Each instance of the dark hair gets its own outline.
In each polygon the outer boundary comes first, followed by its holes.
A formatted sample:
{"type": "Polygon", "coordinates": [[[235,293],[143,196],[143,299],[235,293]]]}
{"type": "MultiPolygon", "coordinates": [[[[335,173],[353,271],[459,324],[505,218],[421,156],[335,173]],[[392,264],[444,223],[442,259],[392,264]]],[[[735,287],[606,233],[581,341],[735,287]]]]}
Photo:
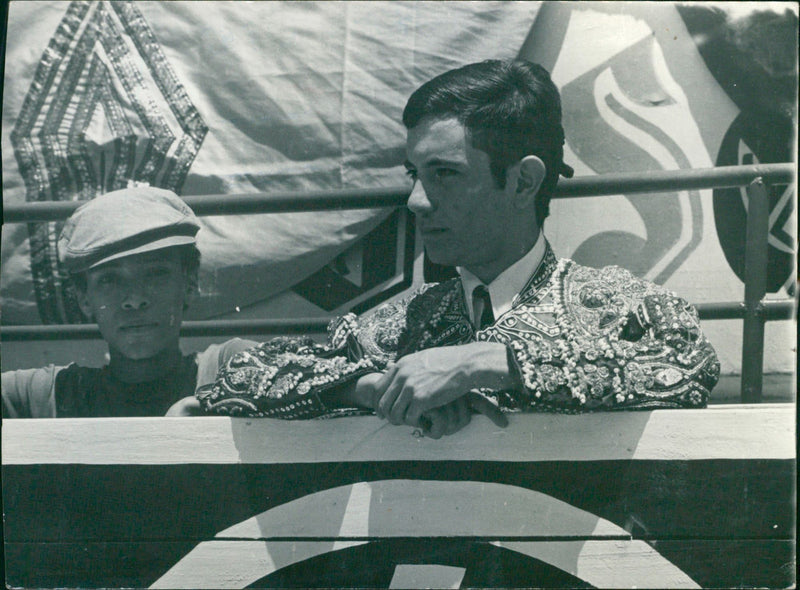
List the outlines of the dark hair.
{"type": "MultiPolygon", "coordinates": [[[[195,244],[186,244],[165,248],[165,250],[173,250],[178,252],[182,268],[185,273],[190,276],[196,275],[199,269],[201,256],[200,252],[195,244]]],[[[70,274],[70,279],[75,287],[80,292],[85,292],[88,284],[88,271],[83,271],[70,274]]]]}
{"type": "Polygon", "coordinates": [[[547,172],[536,198],[535,212],[540,225],[549,214],[549,203],[560,176],[572,177],[572,169],[563,162],[564,131],[561,123],[562,113],[559,93],[548,72],[538,64],[519,59],[507,61],[489,60],[472,64],[446,72],[425,83],[410,96],[403,113],[403,122],[407,129],[413,128],[425,117],[443,118],[454,117],[466,128],[472,146],[489,154],[491,174],[499,187],[504,188],[507,168],[528,155],[536,155],[544,162],[547,172]]]}

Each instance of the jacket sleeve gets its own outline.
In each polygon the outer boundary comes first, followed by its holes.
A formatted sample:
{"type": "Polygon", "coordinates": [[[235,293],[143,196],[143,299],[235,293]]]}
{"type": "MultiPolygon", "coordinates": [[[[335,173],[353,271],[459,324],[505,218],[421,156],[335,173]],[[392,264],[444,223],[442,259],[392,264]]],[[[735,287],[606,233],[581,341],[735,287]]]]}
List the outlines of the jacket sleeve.
{"type": "Polygon", "coordinates": [[[405,315],[408,299],[382,305],[372,313],[361,317],[349,314],[330,322],[326,344],[319,344],[308,338],[279,337],[236,354],[221,368],[214,383],[199,388],[196,394],[204,410],[210,413],[294,419],[316,418],[367,412],[363,409],[347,406],[340,401],[342,389],[353,384],[364,374],[383,371],[388,363],[396,357],[399,338],[405,326],[405,315]]]}
{"type": "Polygon", "coordinates": [[[626,271],[611,266],[615,279],[616,292],[594,286],[558,294],[555,313],[561,336],[553,341],[531,338],[508,342],[522,382],[521,391],[499,396],[498,401],[508,409],[575,412],[597,410],[703,407],[719,377],[719,364],[715,351],[701,330],[696,310],[684,300],[658,286],[635,278],[626,271]]]}
{"type": "Polygon", "coordinates": [[[197,354],[196,363],[198,368],[197,373],[197,387],[205,386],[214,382],[219,369],[227,363],[235,354],[253,347],[257,346],[258,342],[239,338],[235,338],[219,344],[212,344],[207,348],[197,354]]]}

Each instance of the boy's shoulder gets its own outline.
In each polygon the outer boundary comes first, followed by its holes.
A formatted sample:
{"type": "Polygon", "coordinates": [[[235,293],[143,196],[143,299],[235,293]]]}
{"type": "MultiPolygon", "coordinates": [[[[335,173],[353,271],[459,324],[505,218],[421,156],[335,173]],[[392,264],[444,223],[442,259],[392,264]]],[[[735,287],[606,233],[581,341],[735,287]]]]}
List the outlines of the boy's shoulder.
{"type": "Polygon", "coordinates": [[[45,367],[7,371],[2,373],[2,394],[3,414],[4,418],[51,418],[56,416],[55,387],[57,375],[68,366],[51,365],[45,367]]]}

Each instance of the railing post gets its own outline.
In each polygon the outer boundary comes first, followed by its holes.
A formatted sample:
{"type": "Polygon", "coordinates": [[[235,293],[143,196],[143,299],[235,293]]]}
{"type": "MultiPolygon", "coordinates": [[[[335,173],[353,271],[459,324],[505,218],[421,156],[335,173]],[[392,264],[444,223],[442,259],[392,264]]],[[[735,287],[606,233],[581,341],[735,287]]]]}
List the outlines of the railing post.
{"type": "Polygon", "coordinates": [[[745,293],[744,297],[745,311],[743,326],[741,393],[741,403],[761,403],[762,395],[764,339],[764,326],[765,322],[763,300],[766,293],[768,241],[769,225],[769,208],[768,193],[761,177],[753,180],[747,187],[748,206],[747,212],[745,256],[745,293]]]}

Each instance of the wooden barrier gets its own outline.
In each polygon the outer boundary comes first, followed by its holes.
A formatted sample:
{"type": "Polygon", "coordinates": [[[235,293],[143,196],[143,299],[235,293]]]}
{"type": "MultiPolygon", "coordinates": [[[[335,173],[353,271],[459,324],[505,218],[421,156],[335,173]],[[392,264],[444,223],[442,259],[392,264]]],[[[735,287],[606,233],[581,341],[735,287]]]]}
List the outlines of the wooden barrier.
{"type": "Polygon", "coordinates": [[[435,441],[368,416],[303,422],[213,417],[202,418],[6,420],[2,430],[6,584],[13,587],[145,587],[168,588],[329,587],[415,588],[432,587],[789,587],[795,582],[795,405],[763,404],[755,406],[716,406],[708,409],[577,415],[512,415],[510,427],[501,430],[479,415],[460,433],[435,441]]]}

